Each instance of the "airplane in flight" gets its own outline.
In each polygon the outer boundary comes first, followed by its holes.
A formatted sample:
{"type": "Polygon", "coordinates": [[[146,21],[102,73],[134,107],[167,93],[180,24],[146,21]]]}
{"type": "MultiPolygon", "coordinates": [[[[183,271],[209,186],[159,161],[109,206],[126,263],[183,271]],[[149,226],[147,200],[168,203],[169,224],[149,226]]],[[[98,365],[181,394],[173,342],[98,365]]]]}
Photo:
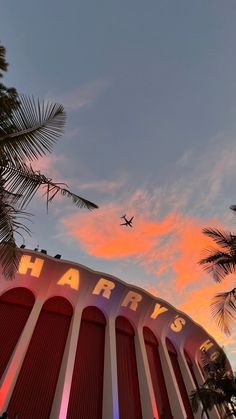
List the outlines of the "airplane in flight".
{"type": "Polygon", "coordinates": [[[134,217],[133,215],[130,219],[128,219],[126,218],[126,214],[121,217],[122,218],[126,221],[123,223],[119,225],[124,226],[122,225],[126,226],[133,227],[132,225],[132,221],[134,217]]]}

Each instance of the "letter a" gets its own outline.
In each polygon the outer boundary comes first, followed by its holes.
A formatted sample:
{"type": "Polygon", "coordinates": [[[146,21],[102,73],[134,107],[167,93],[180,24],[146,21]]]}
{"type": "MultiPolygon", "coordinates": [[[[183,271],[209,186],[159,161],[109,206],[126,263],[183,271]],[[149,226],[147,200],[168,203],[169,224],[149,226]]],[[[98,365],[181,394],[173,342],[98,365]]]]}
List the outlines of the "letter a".
{"type": "Polygon", "coordinates": [[[57,283],[59,285],[68,285],[73,289],[78,290],[79,288],[79,271],[76,269],[70,268],[72,269],[67,270],[63,276],[61,277],[57,283]]]}

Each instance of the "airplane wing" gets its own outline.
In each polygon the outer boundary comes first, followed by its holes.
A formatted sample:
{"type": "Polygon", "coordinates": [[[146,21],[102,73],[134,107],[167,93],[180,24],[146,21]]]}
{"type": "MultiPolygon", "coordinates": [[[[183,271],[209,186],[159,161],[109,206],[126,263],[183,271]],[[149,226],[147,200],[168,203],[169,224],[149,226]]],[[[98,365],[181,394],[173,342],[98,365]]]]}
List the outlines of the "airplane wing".
{"type": "Polygon", "coordinates": [[[119,225],[123,226],[122,225],[128,226],[127,225],[127,223],[123,223],[119,225]]]}
{"type": "Polygon", "coordinates": [[[133,218],[134,220],[134,215],[129,221],[130,222],[132,222],[133,218]]]}

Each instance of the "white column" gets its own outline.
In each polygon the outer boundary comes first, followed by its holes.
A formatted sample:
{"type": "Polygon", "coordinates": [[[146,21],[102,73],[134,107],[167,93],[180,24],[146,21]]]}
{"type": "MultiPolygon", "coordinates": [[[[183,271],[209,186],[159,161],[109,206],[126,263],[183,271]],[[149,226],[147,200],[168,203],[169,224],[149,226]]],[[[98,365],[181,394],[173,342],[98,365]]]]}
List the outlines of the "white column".
{"type": "MultiPolygon", "coordinates": [[[[183,350],[181,349],[178,353],[178,361],[182,376],[185,385],[186,391],[188,396],[190,396],[191,392],[195,390],[196,388],[195,384],[186,360],[183,350]]],[[[201,419],[201,408],[199,408],[197,413],[193,414],[196,419],[201,419]]]]}
{"type": "Polygon", "coordinates": [[[142,410],[142,415],[143,419],[159,419],[157,407],[152,382],[148,361],[144,339],[143,335],[143,331],[141,327],[139,327],[135,335],[135,345],[137,365],[138,373],[140,394],[142,410]]]}
{"type": "Polygon", "coordinates": [[[169,400],[172,414],[174,418],[179,418],[184,419],[187,417],[183,403],[178,386],[173,369],[171,362],[165,342],[160,341],[158,349],[159,349],[159,353],[167,390],[169,400]]]}
{"type": "Polygon", "coordinates": [[[32,309],[23,331],[20,337],[13,355],[9,363],[6,371],[0,383],[1,387],[0,392],[0,411],[4,411],[6,410],[13,392],[14,388],[16,382],[23,362],[31,339],[33,333],[43,304],[42,300],[36,300],[36,301],[32,309]]]}
{"type": "Polygon", "coordinates": [[[65,419],[67,415],[71,386],[77,346],[78,339],[80,328],[82,312],[82,308],[77,307],[72,318],[69,332],[61,366],[60,371],[53,403],[50,416],[50,419],[65,419]]]}
{"type": "Polygon", "coordinates": [[[103,419],[119,419],[119,410],[118,391],[117,368],[116,342],[115,319],[111,318],[107,321],[106,329],[105,342],[104,367],[104,373],[103,396],[103,419]]]}

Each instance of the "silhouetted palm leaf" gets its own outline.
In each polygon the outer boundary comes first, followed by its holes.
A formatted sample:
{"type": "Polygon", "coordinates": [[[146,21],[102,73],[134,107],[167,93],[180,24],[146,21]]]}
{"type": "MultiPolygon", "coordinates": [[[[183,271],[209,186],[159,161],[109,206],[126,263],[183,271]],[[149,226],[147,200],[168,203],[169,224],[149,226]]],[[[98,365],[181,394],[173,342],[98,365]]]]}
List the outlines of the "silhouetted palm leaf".
{"type": "Polygon", "coordinates": [[[236,317],[236,288],[235,288],[228,292],[219,293],[212,299],[211,308],[212,314],[216,321],[220,329],[224,331],[226,334],[230,334],[230,326],[232,322],[236,317]]]}
{"type": "Polygon", "coordinates": [[[233,212],[236,212],[236,205],[231,205],[230,208],[233,212]]]}
{"type": "Polygon", "coordinates": [[[192,392],[190,396],[190,400],[193,412],[197,413],[200,403],[201,402],[205,409],[206,410],[212,410],[213,407],[217,404],[218,404],[222,403],[221,398],[218,392],[215,390],[208,388],[202,386],[202,387],[199,388],[193,391],[192,392]]]}
{"type": "Polygon", "coordinates": [[[70,191],[66,184],[54,182],[38,171],[34,171],[28,163],[31,161],[40,157],[51,151],[53,145],[58,138],[63,133],[65,121],[65,113],[62,105],[39,102],[30,97],[24,96],[20,96],[19,101],[14,102],[14,106],[6,107],[4,114],[0,121],[0,219],[0,242],[1,246],[0,257],[6,278],[13,277],[16,270],[17,262],[17,253],[15,239],[15,233],[21,234],[19,230],[28,231],[24,224],[19,222],[19,218],[24,216],[22,209],[26,207],[39,189],[41,187],[46,189],[45,196],[46,194],[47,206],[51,202],[56,195],[60,194],[69,198],[78,207],[83,207],[89,209],[98,208],[97,205],[78,195],[70,191]]]}
{"type": "Polygon", "coordinates": [[[66,184],[60,183],[56,183],[49,179],[38,171],[34,171],[32,167],[22,163],[21,165],[17,164],[13,166],[9,163],[2,167],[0,166],[5,182],[6,187],[9,192],[15,194],[19,197],[18,201],[21,208],[27,206],[41,186],[46,187],[47,204],[52,201],[55,196],[59,193],[63,196],[70,198],[74,204],[78,207],[82,208],[93,209],[98,208],[98,206],[88,200],[73,193],[66,188],[65,189],[66,184]]]}
{"type": "Polygon", "coordinates": [[[231,252],[232,250],[232,246],[234,249],[234,245],[236,249],[236,236],[234,235],[230,232],[226,232],[222,230],[209,228],[204,228],[203,231],[204,234],[211,238],[221,247],[225,248],[229,251],[231,252]]]}
{"type": "Polygon", "coordinates": [[[32,98],[25,96],[20,96],[20,105],[10,113],[8,118],[1,122],[0,127],[0,159],[2,155],[10,162],[19,164],[28,160],[33,160],[46,154],[46,152],[51,152],[52,146],[60,135],[61,136],[64,130],[65,120],[65,113],[62,105],[45,103],[44,102],[40,103],[32,98]]]}
{"type": "Polygon", "coordinates": [[[216,282],[221,282],[221,280],[225,278],[228,274],[235,272],[236,268],[236,258],[235,256],[217,249],[212,248],[205,251],[206,256],[198,262],[200,265],[204,265],[204,270],[211,274],[216,282]]]}
{"type": "Polygon", "coordinates": [[[206,377],[205,381],[201,386],[191,393],[190,398],[193,412],[196,413],[201,403],[203,407],[202,417],[204,410],[208,418],[209,416],[207,410],[211,410],[215,406],[225,406],[227,411],[227,415],[222,414],[222,418],[226,417],[231,412],[227,407],[230,403],[231,409],[235,409],[234,396],[236,393],[235,378],[232,371],[230,370],[227,358],[223,349],[219,348],[216,355],[213,357],[206,351],[201,354],[201,361],[206,377]]]}
{"type": "Polygon", "coordinates": [[[25,220],[28,214],[24,212],[17,210],[9,203],[0,199],[0,245],[1,243],[0,252],[0,257],[3,269],[4,276],[8,279],[12,279],[17,269],[19,259],[18,258],[17,248],[15,240],[15,235],[18,234],[22,236],[21,231],[29,233],[29,229],[22,223],[19,220],[23,218],[25,220]]]}

